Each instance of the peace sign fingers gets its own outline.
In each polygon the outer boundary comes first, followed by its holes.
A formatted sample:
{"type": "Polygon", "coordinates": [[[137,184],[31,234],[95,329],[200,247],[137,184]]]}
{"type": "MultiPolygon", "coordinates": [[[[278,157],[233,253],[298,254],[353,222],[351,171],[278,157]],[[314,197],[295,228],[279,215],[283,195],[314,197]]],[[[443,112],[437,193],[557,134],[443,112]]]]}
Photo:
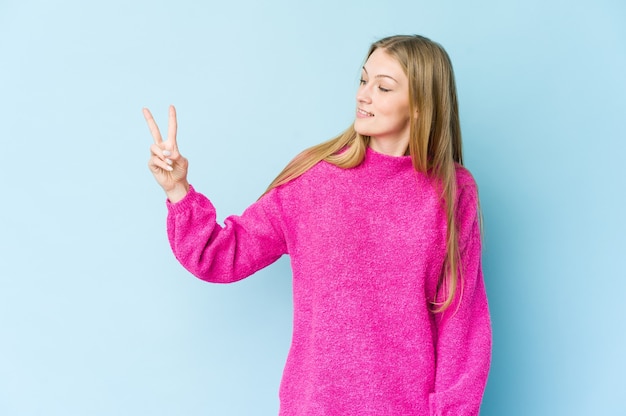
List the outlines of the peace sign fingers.
{"type": "Polygon", "coordinates": [[[146,108],[143,109],[143,114],[148,126],[154,141],[150,148],[151,156],[148,164],[150,169],[158,183],[166,192],[170,201],[174,202],[181,199],[188,191],[189,186],[186,179],[188,167],[188,161],[179,153],[177,145],[177,120],[175,106],[170,106],[169,111],[167,137],[164,141],[159,129],[150,111],[146,108]]]}

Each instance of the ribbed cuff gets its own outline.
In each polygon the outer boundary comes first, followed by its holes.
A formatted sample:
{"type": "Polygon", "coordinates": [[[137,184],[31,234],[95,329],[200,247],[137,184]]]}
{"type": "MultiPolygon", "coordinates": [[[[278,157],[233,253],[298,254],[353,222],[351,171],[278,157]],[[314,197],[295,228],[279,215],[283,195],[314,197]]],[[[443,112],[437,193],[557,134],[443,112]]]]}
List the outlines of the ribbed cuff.
{"type": "Polygon", "coordinates": [[[174,213],[178,213],[187,210],[193,203],[197,199],[199,195],[190,183],[189,188],[187,193],[184,198],[177,202],[173,203],[166,198],[166,204],[168,211],[174,213]]]}

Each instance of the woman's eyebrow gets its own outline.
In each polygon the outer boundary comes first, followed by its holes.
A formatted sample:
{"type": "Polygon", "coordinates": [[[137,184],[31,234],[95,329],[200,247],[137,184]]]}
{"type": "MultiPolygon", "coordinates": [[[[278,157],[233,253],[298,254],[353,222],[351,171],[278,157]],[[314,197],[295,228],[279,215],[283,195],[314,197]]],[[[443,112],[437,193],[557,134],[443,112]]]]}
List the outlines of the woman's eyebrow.
{"type": "MultiPolygon", "coordinates": [[[[382,74],[378,74],[380,75],[376,75],[375,78],[388,78],[397,83],[399,82],[391,76],[390,75],[382,74]]],[[[368,73],[367,69],[363,66],[362,68],[367,75],[368,73]]]]}

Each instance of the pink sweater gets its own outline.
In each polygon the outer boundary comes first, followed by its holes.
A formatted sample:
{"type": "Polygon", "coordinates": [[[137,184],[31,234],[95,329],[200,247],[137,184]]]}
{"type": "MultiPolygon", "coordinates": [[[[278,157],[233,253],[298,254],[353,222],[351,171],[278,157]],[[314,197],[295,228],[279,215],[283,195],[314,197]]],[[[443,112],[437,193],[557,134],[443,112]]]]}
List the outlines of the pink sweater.
{"type": "Polygon", "coordinates": [[[481,268],[481,243],[477,212],[477,188],[469,172],[461,166],[457,167],[458,197],[457,219],[460,232],[460,249],[464,280],[462,297],[446,313],[435,316],[429,310],[445,255],[446,221],[440,201],[427,176],[413,171],[410,157],[391,157],[368,149],[364,162],[356,168],[342,169],[325,162],[319,163],[299,178],[268,193],[239,216],[230,216],[221,227],[216,222],[216,211],[208,199],[191,188],[187,196],[175,205],[168,202],[168,234],[171,246],[181,264],[200,279],[218,283],[234,282],[250,275],[286,254],[290,255],[293,272],[293,336],[280,387],[280,416],[324,415],[414,415],[449,416],[478,415],[490,365],[491,333],[489,313],[481,268]]]}

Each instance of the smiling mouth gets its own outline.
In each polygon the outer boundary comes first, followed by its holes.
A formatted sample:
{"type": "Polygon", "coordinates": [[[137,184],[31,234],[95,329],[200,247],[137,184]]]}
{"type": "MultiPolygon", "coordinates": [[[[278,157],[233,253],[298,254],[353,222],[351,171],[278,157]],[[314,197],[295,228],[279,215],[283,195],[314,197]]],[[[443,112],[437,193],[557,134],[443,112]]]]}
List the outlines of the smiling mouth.
{"type": "Polygon", "coordinates": [[[357,111],[360,114],[364,116],[371,117],[375,116],[373,115],[375,114],[366,111],[359,108],[357,111]]]}

